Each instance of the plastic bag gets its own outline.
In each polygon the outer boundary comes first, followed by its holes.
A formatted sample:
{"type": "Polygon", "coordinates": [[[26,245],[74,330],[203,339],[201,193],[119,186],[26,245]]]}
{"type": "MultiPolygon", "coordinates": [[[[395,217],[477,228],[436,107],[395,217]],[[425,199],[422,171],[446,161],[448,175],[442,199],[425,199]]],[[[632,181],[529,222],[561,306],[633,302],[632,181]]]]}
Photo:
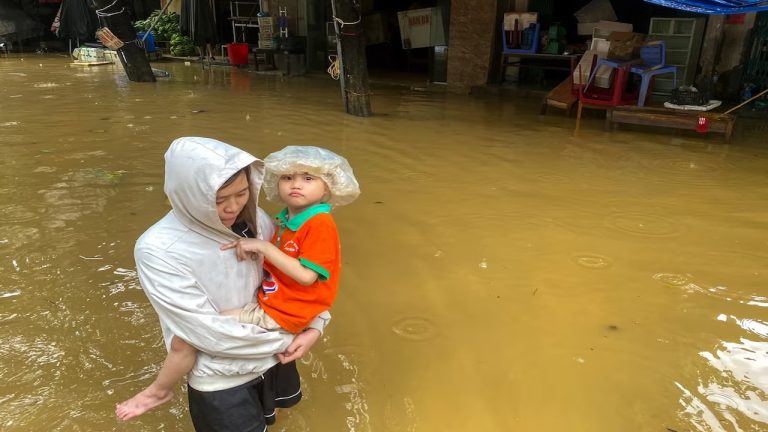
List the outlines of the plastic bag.
{"type": "Polygon", "coordinates": [[[360,194],[360,189],[351,167],[345,158],[327,149],[311,146],[288,146],[281,150],[270,154],[264,160],[266,171],[263,186],[267,199],[273,202],[280,202],[278,191],[278,180],[281,175],[305,172],[322,178],[328,186],[330,191],[330,197],[327,202],[335,207],[348,204],[355,200],[360,194]]]}

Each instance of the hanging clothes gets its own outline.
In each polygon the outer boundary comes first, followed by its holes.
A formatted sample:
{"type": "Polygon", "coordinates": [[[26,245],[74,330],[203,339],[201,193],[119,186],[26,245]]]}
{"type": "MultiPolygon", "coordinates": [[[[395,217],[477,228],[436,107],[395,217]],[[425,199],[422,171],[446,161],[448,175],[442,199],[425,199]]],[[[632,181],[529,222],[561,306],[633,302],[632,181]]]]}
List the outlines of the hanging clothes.
{"type": "Polygon", "coordinates": [[[64,0],[62,4],[58,31],[56,33],[57,37],[84,40],[91,40],[95,39],[95,31],[99,26],[99,22],[95,12],[89,5],[86,0],[64,0]]]}
{"type": "Polygon", "coordinates": [[[182,33],[190,37],[196,46],[202,46],[206,44],[214,44],[218,43],[218,36],[215,11],[215,0],[182,0],[180,23],[182,33]]]}

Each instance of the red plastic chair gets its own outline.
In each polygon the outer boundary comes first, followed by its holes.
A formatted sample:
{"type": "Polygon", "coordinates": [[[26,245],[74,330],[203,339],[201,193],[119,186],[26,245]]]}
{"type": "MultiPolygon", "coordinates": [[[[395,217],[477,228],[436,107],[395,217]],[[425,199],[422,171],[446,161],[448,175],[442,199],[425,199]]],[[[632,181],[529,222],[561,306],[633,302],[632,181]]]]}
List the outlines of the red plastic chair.
{"type": "MultiPolygon", "coordinates": [[[[621,105],[628,105],[636,103],[637,97],[637,93],[628,93],[626,90],[630,73],[631,64],[627,63],[616,68],[613,73],[611,87],[604,89],[591,85],[598,61],[595,56],[592,63],[592,70],[590,74],[590,78],[586,85],[582,84],[579,85],[578,103],[575,134],[579,131],[583,107],[604,110],[621,105]]],[[[583,75],[579,73],[580,78],[583,75]]]]}

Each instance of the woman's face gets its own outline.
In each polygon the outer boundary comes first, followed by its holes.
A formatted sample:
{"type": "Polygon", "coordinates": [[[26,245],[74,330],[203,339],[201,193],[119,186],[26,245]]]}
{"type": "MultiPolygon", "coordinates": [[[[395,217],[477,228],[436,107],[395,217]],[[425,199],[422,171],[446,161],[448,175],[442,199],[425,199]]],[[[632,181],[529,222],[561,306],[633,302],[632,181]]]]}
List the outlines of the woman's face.
{"type": "Polygon", "coordinates": [[[250,196],[249,183],[245,173],[241,173],[234,181],[220,189],[216,195],[216,202],[217,212],[222,224],[229,228],[234,224],[238,216],[246,204],[250,196]]]}

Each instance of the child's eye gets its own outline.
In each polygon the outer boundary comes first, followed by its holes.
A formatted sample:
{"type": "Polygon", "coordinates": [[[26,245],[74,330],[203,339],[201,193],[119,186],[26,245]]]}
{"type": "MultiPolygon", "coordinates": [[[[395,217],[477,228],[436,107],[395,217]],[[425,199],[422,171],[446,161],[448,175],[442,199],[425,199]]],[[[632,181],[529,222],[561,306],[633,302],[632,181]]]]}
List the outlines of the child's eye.
{"type": "Polygon", "coordinates": [[[305,179],[305,181],[313,181],[315,178],[311,176],[306,176],[305,179]]]}
{"type": "Polygon", "coordinates": [[[281,177],[280,175],[280,180],[285,181],[290,181],[292,176],[288,175],[282,175],[281,177]]]}

